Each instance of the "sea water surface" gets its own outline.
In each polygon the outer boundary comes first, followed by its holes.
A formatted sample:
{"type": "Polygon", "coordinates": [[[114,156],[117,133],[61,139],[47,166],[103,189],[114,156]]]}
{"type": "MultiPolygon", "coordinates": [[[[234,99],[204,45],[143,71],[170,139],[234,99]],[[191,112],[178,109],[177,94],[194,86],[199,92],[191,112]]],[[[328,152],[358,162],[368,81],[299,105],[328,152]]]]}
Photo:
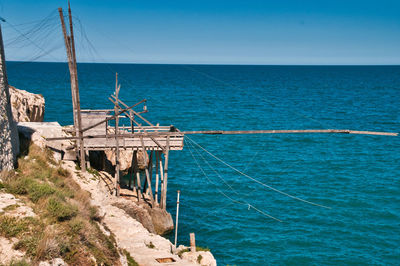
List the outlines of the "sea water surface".
{"type": "MultiPolygon", "coordinates": [[[[168,199],[168,209],[175,217],[176,191],[181,190],[178,244],[189,244],[189,232],[195,232],[198,246],[209,247],[220,265],[281,265],[400,265],[400,137],[356,135],[322,134],[262,134],[258,135],[190,135],[190,139],[242,172],[262,183],[294,196],[329,207],[329,209],[305,203],[276,192],[238,173],[215,159],[188,140],[183,151],[170,152],[168,199]],[[276,217],[283,222],[269,218],[263,213],[276,217]],[[203,169],[199,169],[196,160],[203,169]]],[[[400,66],[247,66],[100,64],[78,64],[82,108],[113,108],[107,97],[114,92],[115,72],[119,73],[121,88],[120,96],[129,106],[144,98],[148,99],[148,120],[164,125],[173,125],[182,130],[330,129],[328,128],[400,132],[400,66]]],[[[67,65],[60,63],[32,63],[8,62],[9,83],[15,87],[44,95],[46,102],[45,121],[58,121],[61,125],[72,124],[71,101],[67,65]]]]}

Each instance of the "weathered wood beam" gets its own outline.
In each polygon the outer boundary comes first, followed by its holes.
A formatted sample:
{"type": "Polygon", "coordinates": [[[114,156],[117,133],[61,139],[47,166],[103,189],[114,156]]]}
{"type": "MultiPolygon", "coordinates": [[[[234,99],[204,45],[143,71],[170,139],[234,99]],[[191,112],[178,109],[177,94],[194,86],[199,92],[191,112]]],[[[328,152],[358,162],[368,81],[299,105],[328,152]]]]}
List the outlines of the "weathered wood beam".
{"type": "MultiPolygon", "coordinates": [[[[192,134],[199,134],[222,135],[228,135],[251,134],[285,134],[308,133],[327,133],[350,134],[378,135],[387,136],[398,136],[399,133],[395,132],[384,132],[364,131],[344,130],[338,129],[314,130],[310,129],[308,130],[259,130],[237,131],[224,131],[220,130],[200,131],[190,131],[168,132],[148,132],[142,133],[142,132],[127,134],[119,134],[118,137],[121,138],[137,137],[144,136],[142,137],[150,136],[154,137],[167,136],[180,136],[192,134]]],[[[49,141],[60,140],[72,140],[80,138],[78,137],[58,137],[54,138],[45,138],[49,141]]],[[[115,134],[110,134],[108,135],[89,135],[83,137],[85,138],[96,138],[115,137],[115,134]]]]}

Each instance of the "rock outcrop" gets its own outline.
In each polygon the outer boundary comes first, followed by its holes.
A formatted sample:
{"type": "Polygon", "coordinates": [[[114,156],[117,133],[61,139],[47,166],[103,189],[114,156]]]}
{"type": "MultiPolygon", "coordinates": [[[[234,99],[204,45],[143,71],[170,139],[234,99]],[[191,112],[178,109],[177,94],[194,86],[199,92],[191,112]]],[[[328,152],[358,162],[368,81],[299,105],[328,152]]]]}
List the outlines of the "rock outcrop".
{"type": "Polygon", "coordinates": [[[10,85],[9,89],[11,98],[11,105],[14,121],[19,122],[42,122],[44,118],[45,106],[45,100],[42,95],[38,94],[31,93],[27,91],[18,89],[10,85]]]}

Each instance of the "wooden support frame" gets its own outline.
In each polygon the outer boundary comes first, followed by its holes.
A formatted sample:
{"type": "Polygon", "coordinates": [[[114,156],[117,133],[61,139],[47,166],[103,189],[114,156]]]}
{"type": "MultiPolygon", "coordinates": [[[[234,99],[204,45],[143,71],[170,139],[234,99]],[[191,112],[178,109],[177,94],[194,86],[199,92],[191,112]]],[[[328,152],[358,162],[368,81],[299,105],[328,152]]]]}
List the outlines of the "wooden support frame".
{"type": "MultiPolygon", "coordinates": [[[[129,114],[127,111],[123,112],[127,115],[131,122],[135,123],[141,130],[146,133],[147,132],[134,118],[130,112],[136,114],[147,122],[149,125],[153,126],[155,126],[146,120],[136,112],[133,110],[129,110],[129,114]]],[[[164,151],[164,147],[155,139],[151,136],[149,136],[152,141],[164,151]]],[[[116,99],[116,101],[113,101],[110,97],[109,99],[112,103],[117,104],[119,101],[123,106],[128,107],[127,105],[120,100],[116,99]]],[[[132,124],[132,133],[134,133],[134,129],[132,124]]],[[[114,96],[111,97],[115,98],[114,96]]]]}

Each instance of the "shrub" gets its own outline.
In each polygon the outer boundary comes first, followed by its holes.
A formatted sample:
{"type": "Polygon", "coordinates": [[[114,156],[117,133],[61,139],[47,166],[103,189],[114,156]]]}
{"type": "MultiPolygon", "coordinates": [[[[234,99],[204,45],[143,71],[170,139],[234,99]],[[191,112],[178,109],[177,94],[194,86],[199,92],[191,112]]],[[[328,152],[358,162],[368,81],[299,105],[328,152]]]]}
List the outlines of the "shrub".
{"type": "Polygon", "coordinates": [[[62,202],[60,199],[52,197],[53,198],[50,198],[47,204],[47,210],[50,216],[51,216],[55,218],[59,221],[69,220],[70,219],[76,215],[78,211],[77,207],[71,204],[62,202]]]}
{"type": "Polygon", "coordinates": [[[55,189],[51,187],[48,183],[44,183],[32,182],[28,188],[29,197],[32,201],[36,203],[38,200],[44,197],[47,197],[55,193],[55,189]]]}
{"type": "Polygon", "coordinates": [[[17,236],[18,234],[27,230],[28,228],[28,224],[24,221],[26,220],[20,220],[14,217],[6,216],[0,216],[0,234],[8,238],[17,236]]]}

